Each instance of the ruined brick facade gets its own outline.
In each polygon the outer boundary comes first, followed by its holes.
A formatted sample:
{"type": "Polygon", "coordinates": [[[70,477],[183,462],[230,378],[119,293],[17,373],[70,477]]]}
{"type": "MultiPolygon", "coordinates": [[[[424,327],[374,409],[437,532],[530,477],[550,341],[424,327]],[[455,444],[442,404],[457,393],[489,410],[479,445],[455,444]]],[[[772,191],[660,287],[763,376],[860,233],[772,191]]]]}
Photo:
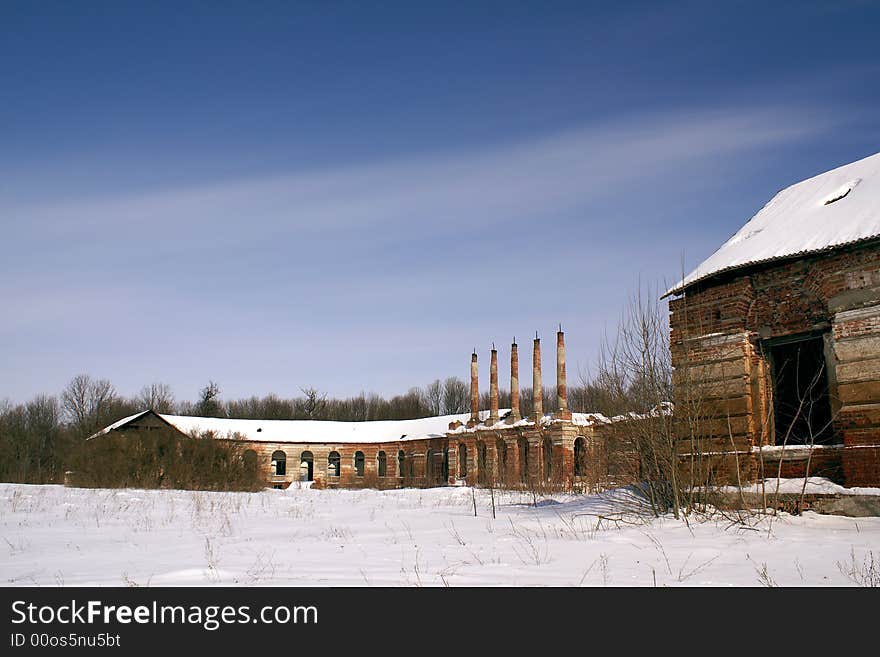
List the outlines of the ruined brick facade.
{"type": "MultiPolygon", "coordinates": [[[[170,428],[183,434],[200,421],[215,439],[233,440],[243,447],[243,467],[254,467],[268,487],[285,488],[305,481],[318,488],[377,488],[428,487],[450,485],[471,485],[535,489],[540,488],[567,489],[592,487],[602,482],[607,470],[599,448],[603,417],[571,413],[567,407],[564,336],[561,330],[557,333],[557,392],[560,410],[552,416],[539,411],[529,418],[521,418],[518,394],[512,396],[513,408],[502,417],[498,405],[498,376],[497,351],[492,347],[490,365],[490,409],[480,412],[477,355],[471,355],[471,413],[446,425],[434,435],[389,436],[389,440],[362,442],[346,440],[299,441],[296,436],[314,434],[313,423],[306,428],[278,422],[181,417],[145,412],[119,422],[104,430],[122,433],[170,428]],[[272,432],[262,430],[272,424],[272,432]],[[274,433],[276,439],[264,438],[274,433]]],[[[533,352],[533,380],[541,385],[540,339],[535,338],[533,352]]],[[[518,390],[518,354],[514,343],[511,361],[511,385],[518,390]]],[[[349,434],[353,423],[314,423],[330,425],[330,433],[349,434]]]]}
{"type": "Polygon", "coordinates": [[[693,458],[695,453],[710,454],[704,478],[732,480],[739,469],[740,478],[754,480],[763,476],[824,475],[847,486],[880,486],[880,239],[738,269],[706,279],[685,289],[680,297],[670,301],[672,358],[675,371],[677,416],[695,408],[699,436],[682,436],[682,455],[693,458]],[[773,367],[773,346],[799,340],[822,340],[821,344],[831,424],[823,445],[810,448],[783,444],[776,426],[781,392],[773,367]]]}
{"type": "Polygon", "coordinates": [[[306,453],[313,460],[312,485],[319,488],[377,488],[428,487],[448,485],[471,485],[516,488],[547,487],[569,489],[592,482],[604,474],[597,471],[598,464],[589,455],[594,448],[597,434],[594,427],[559,421],[549,421],[537,428],[533,425],[492,428],[488,426],[451,432],[443,438],[401,440],[385,443],[264,443],[247,441],[247,449],[253,450],[268,486],[284,488],[309,478],[300,466],[306,453]],[[277,452],[284,452],[286,464],[284,475],[276,474],[272,463],[277,452]],[[585,451],[580,470],[575,472],[575,443],[579,439],[585,451]],[[330,453],[339,453],[339,475],[331,474],[330,453]],[[363,474],[359,474],[356,466],[358,453],[363,454],[363,474]],[[385,474],[380,476],[380,453],[385,455],[385,474]]]}

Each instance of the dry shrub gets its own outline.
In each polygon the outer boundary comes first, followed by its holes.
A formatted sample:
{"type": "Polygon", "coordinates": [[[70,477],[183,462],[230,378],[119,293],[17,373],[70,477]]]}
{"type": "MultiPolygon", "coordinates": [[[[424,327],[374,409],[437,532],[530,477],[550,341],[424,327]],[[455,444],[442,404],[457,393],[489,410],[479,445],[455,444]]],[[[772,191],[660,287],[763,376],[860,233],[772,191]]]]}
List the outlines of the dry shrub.
{"type": "Polygon", "coordinates": [[[232,440],[217,439],[210,435],[186,436],[171,430],[155,430],[129,433],[113,433],[85,441],[76,455],[72,484],[87,487],[125,488],[164,488],[225,491],[229,490],[254,491],[263,488],[265,484],[256,468],[246,468],[244,457],[245,446],[232,440]]]}

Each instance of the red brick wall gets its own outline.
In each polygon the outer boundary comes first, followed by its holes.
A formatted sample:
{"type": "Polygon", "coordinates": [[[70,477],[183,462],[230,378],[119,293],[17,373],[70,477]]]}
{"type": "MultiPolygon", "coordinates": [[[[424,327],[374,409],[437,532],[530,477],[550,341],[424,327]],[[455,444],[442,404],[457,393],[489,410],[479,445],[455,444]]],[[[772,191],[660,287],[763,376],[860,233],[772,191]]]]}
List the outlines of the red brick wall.
{"type": "MultiPolygon", "coordinates": [[[[705,437],[714,445],[733,437],[738,457],[752,459],[751,446],[774,443],[769,366],[762,353],[762,340],[816,331],[829,331],[826,351],[835,435],[843,445],[838,464],[826,462],[831,456],[824,454],[811,461],[811,473],[818,468],[847,485],[880,485],[880,289],[880,241],[829,253],[745,269],[693,286],[685,295],[670,301],[672,358],[678,387],[677,408],[685,407],[682,390],[691,390],[691,396],[699,398],[705,437]]],[[[795,462],[785,463],[785,471],[795,476],[800,467],[795,462]]],[[[753,460],[748,467],[752,477],[757,475],[753,460]]]]}
{"type": "MultiPolygon", "coordinates": [[[[379,488],[424,487],[460,483],[471,485],[518,487],[537,485],[569,489],[574,485],[574,442],[579,435],[584,437],[592,455],[595,451],[595,440],[592,427],[577,426],[569,422],[555,422],[538,430],[528,426],[494,430],[478,428],[449,434],[443,438],[398,441],[385,443],[354,443],[338,444],[276,443],[247,441],[248,448],[257,452],[257,463],[269,486],[287,487],[300,479],[300,460],[303,452],[310,451],[314,459],[314,488],[379,488]],[[518,441],[522,436],[528,442],[528,471],[525,483],[521,481],[518,441]],[[287,473],[282,476],[273,475],[271,465],[272,455],[277,449],[286,453],[287,473]],[[340,454],[341,471],[338,477],[328,476],[328,457],[333,450],[340,454]],[[459,477],[459,445],[466,446],[468,459],[467,476],[459,477]],[[356,451],[363,451],[365,459],[365,476],[357,476],[355,466],[356,451]],[[385,450],[387,461],[387,477],[378,477],[378,453],[385,450]],[[548,478],[543,446],[545,438],[550,441],[550,474],[548,478]],[[433,477],[426,476],[426,452],[432,451],[433,477]],[[404,473],[399,473],[397,455],[399,449],[406,453],[404,473]],[[506,446],[506,468],[502,467],[499,455],[499,440],[506,446]],[[448,448],[448,479],[443,477],[444,452],[448,448]],[[479,445],[485,445],[485,462],[480,470],[479,445]]],[[[605,469],[605,465],[590,458],[588,464],[590,477],[605,469]]]]}
{"type": "Polygon", "coordinates": [[[810,450],[797,450],[797,456],[790,456],[782,452],[764,453],[762,465],[766,478],[776,477],[778,472],[782,478],[800,478],[806,476],[826,477],[834,481],[843,481],[842,462],[843,448],[830,447],[832,448],[817,448],[810,450]]]}

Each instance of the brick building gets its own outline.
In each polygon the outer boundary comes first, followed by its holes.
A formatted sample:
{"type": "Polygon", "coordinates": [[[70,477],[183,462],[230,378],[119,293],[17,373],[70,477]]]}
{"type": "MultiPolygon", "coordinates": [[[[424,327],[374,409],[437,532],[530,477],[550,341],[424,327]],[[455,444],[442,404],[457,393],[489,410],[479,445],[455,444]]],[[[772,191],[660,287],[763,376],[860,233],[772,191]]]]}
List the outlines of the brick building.
{"type": "Polygon", "coordinates": [[[718,250],[669,291],[672,353],[676,387],[676,416],[692,413],[691,435],[682,435],[682,454],[692,463],[699,458],[701,479],[733,480],[737,469],[742,479],[782,476],[821,475],[848,486],[880,486],[880,153],[783,189],[718,250]]]}
{"type": "Polygon", "coordinates": [[[119,421],[100,432],[122,434],[168,428],[183,435],[204,435],[245,443],[243,467],[256,467],[270,487],[285,488],[296,482],[311,481],[316,487],[372,488],[424,487],[461,484],[498,485],[514,487],[554,486],[568,488],[597,481],[605,472],[597,456],[598,429],[611,421],[598,414],[571,413],[567,404],[564,333],[557,333],[557,413],[543,413],[540,339],[536,338],[533,345],[533,381],[537,395],[532,416],[523,418],[519,410],[518,345],[512,344],[511,367],[512,409],[499,410],[497,351],[493,348],[490,355],[490,409],[480,411],[477,354],[471,356],[471,413],[459,415],[390,421],[344,422],[309,420],[250,420],[166,415],[147,410],[119,421]]]}

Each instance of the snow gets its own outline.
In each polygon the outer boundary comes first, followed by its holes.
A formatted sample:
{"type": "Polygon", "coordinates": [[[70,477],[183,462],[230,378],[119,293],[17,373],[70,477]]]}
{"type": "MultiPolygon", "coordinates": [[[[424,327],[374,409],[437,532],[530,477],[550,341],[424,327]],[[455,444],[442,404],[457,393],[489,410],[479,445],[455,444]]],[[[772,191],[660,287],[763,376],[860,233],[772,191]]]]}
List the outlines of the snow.
{"type": "Polygon", "coordinates": [[[712,275],[753,264],[800,254],[815,252],[880,236],[880,152],[861,160],[840,167],[783,189],[723,245],[665,294],[679,294],[688,286],[712,275]]]}
{"type": "MultiPolygon", "coordinates": [[[[518,427],[535,426],[535,421],[529,417],[524,417],[513,423],[508,423],[505,416],[509,413],[509,409],[500,409],[499,414],[499,421],[490,425],[484,423],[468,428],[465,424],[445,433],[450,434],[458,434],[489,430],[500,430],[512,427],[518,427]]],[[[571,423],[580,426],[591,426],[601,423],[608,423],[612,421],[600,413],[572,413],[571,423]]],[[[553,414],[544,414],[540,420],[540,424],[544,426],[563,421],[554,418],[553,414]]],[[[481,414],[481,418],[485,419],[481,414]]]]}
{"type": "Polygon", "coordinates": [[[125,425],[131,421],[141,417],[151,411],[145,410],[118,420],[95,434],[89,437],[90,439],[100,435],[102,435],[125,425]]]}
{"type": "Polygon", "coordinates": [[[774,458],[784,457],[799,458],[805,458],[818,451],[831,450],[839,450],[843,449],[843,444],[837,444],[826,445],[818,444],[811,445],[807,444],[790,444],[788,445],[774,445],[752,446],[751,451],[758,455],[762,454],[770,456],[774,458]]]}
{"type": "MultiPolygon", "coordinates": [[[[376,443],[436,437],[443,437],[448,431],[449,424],[454,421],[467,422],[470,413],[405,420],[350,422],[310,420],[261,420],[214,418],[158,414],[163,419],[185,434],[211,432],[220,437],[227,437],[236,434],[250,441],[289,443],[376,443]]],[[[144,411],[113,423],[92,437],[98,436],[120,427],[148,412],[144,411]]],[[[485,419],[490,412],[481,410],[480,418],[485,419]]]]}
{"type": "Polygon", "coordinates": [[[553,494],[532,505],[529,494],[496,491],[497,519],[492,519],[489,492],[475,490],[478,517],[473,516],[472,489],[465,487],[384,491],[288,489],[246,493],[85,489],[0,483],[0,577],[5,585],[96,586],[224,585],[323,586],[346,585],[373,586],[548,586],[668,586],[855,585],[880,547],[880,518],[852,518],[814,514],[763,516],[741,526],[728,520],[681,520],[637,514],[639,499],[624,489],[600,495],[553,494]]]}
{"type": "MultiPolygon", "coordinates": [[[[808,477],[804,486],[804,478],[775,478],[765,479],[763,483],[759,482],[743,485],[742,489],[744,493],[765,493],[775,495],[777,491],[782,494],[801,494],[846,495],[867,495],[880,496],[880,488],[866,487],[856,487],[848,488],[835,483],[825,477],[808,477]]],[[[724,487],[720,488],[729,492],[737,492],[737,487],[724,487]]]]}
{"type": "Polygon", "coordinates": [[[576,425],[587,426],[591,426],[595,424],[611,423],[611,420],[605,416],[599,413],[572,413],[572,423],[576,425]]]}
{"type": "MultiPolygon", "coordinates": [[[[528,426],[534,426],[534,420],[524,418],[511,425],[503,419],[492,425],[481,424],[469,430],[465,425],[470,418],[470,413],[405,420],[354,422],[307,420],[254,420],[184,416],[161,414],[157,415],[185,434],[211,432],[220,437],[229,437],[236,434],[251,441],[289,443],[378,443],[438,437],[442,437],[449,433],[463,433],[481,430],[528,426]],[[449,430],[449,424],[455,420],[464,424],[454,430],[449,430]]],[[[572,423],[581,426],[591,426],[597,423],[606,423],[612,421],[599,413],[572,413],[572,423]]],[[[144,411],[119,420],[95,434],[92,438],[121,427],[150,411],[144,411]]],[[[545,415],[541,420],[541,424],[549,424],[555,421],[551,415],[545,415]]],[[[479,411],[481,422],[489,417],[489,410],[479,411]]],[[[511,409],[499,409],[499,415],[502,419],[511,409]]]]}

